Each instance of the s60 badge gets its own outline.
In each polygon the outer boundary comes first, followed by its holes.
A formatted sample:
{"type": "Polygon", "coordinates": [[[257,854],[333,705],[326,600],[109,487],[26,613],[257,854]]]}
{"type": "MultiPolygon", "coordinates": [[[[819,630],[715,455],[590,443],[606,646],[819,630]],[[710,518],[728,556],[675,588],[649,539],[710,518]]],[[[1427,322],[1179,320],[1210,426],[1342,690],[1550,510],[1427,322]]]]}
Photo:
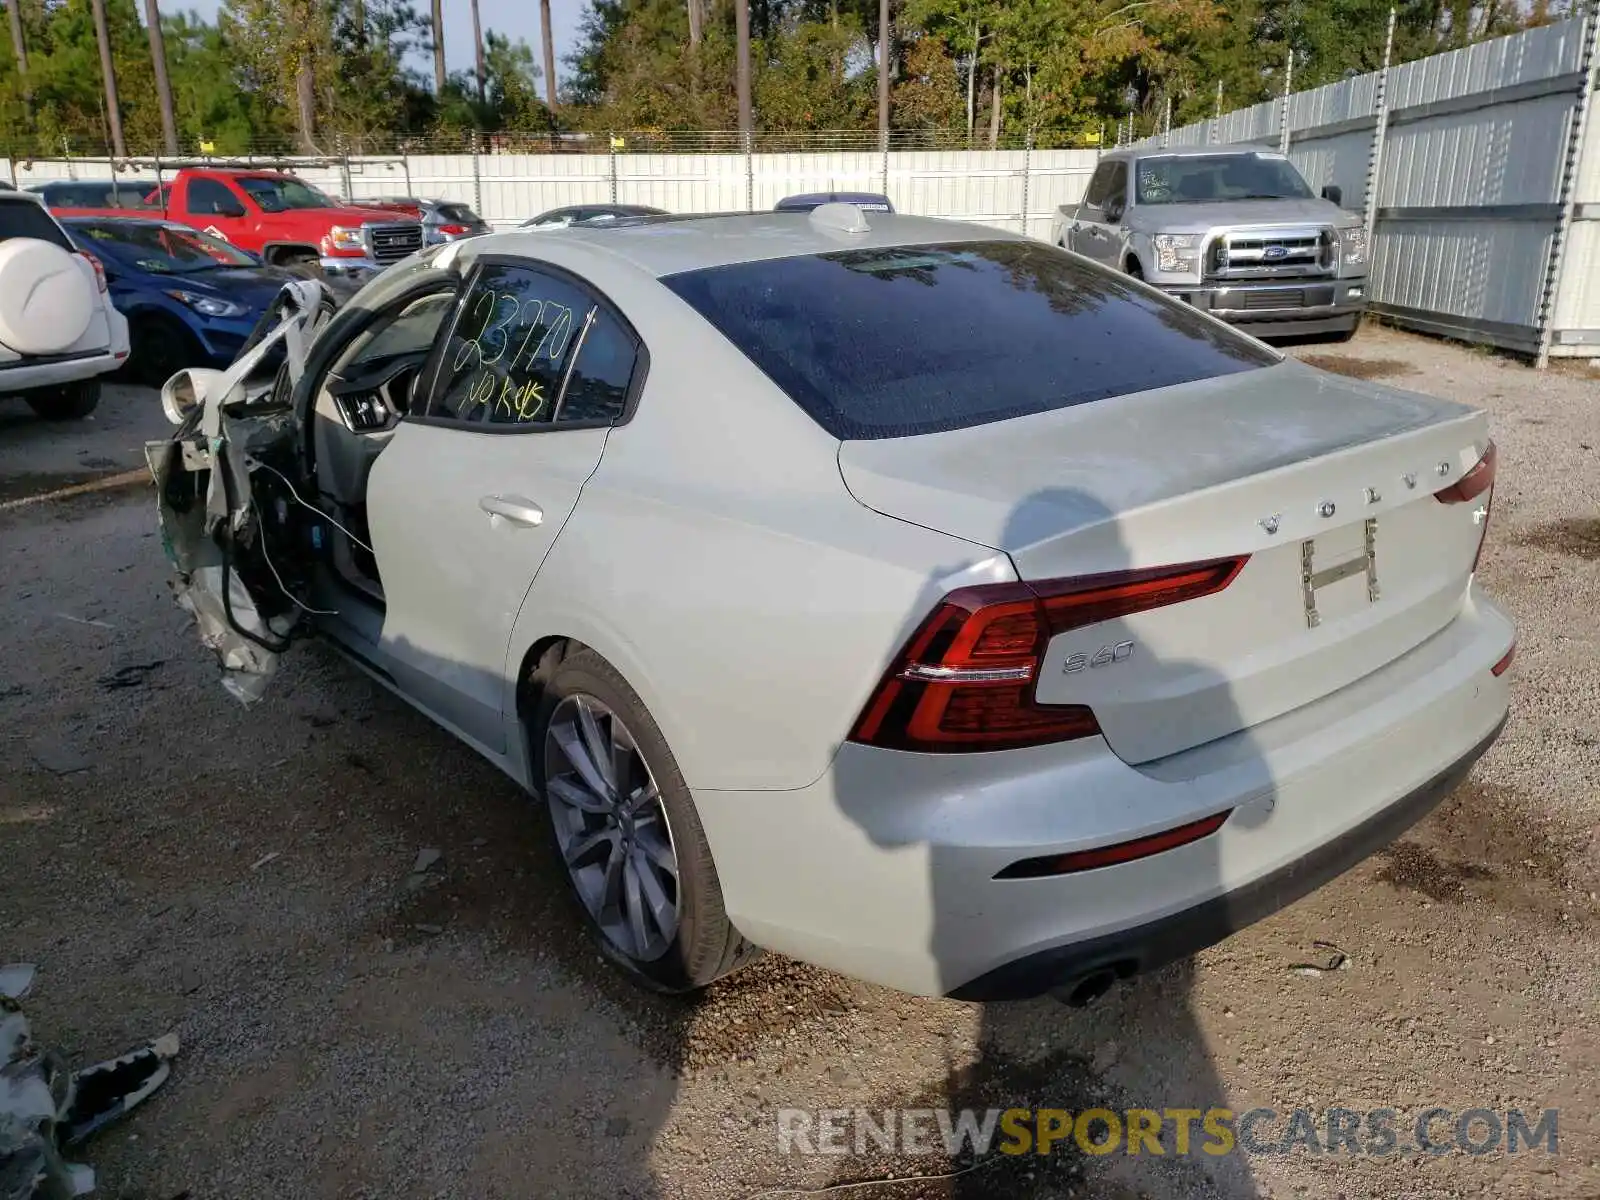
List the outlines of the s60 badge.
{"type": "Polygon", "coordinates": [[[1064,662],[1063,673],[1074,673],[1089,668],[1097,668],[1127,660],[1133,652],[1135,643],[1130,639],[1110,646],[1103,646],[1092,655],[1077,653],[1069,656],[1064,662]]]}

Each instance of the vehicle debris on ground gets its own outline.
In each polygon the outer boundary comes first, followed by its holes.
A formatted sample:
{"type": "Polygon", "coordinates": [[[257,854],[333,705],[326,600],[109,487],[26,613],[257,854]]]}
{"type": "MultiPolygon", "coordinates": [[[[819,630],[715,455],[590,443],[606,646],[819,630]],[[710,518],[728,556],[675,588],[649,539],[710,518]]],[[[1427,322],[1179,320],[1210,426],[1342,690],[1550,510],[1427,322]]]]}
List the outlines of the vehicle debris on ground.
{"type": "Polygon", "coordinates": [[[72,1073],[59,1053],[38,1046],[20,1004],[32,986],[35,970],[31,964],[13,964],[0,968],[0,1126],[0,1200],[56,1200],[89,1194],[95,1187],[95,1174],[88,1165],[66,1161],[64,1154],[127,1113],[154,1093],[170,1077],[170,1063],[179,1051],[179,1038],[170,1032],[119,1056],[72,1073]]]}

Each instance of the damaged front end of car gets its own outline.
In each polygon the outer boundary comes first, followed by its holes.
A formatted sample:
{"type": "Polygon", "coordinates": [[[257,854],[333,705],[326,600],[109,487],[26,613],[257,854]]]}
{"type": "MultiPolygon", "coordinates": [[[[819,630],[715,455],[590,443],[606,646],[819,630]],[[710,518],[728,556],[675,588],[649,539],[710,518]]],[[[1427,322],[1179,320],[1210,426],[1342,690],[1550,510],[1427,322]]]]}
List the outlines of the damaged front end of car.
{"type": "Polygon", "coordinates": [[[288,282],[235,362],[225,371],[196,368],[179,371],[162,388],[162,405],[177,430],[170,438],[146,443],[146,456],[157,487],[159,519],[165,552],[177,572],[172,586],[177,603],[196,619],[202,642],[218,655],[226,690],[247,705],[261,698],[283,652],[299,633],[309,581],[304,576],[321,529],[302,507],[294,481],[298,477],[297,426],[291,391],[303,372],[306,350],[335,307],[335,299],[319,281],[288,282]]]}

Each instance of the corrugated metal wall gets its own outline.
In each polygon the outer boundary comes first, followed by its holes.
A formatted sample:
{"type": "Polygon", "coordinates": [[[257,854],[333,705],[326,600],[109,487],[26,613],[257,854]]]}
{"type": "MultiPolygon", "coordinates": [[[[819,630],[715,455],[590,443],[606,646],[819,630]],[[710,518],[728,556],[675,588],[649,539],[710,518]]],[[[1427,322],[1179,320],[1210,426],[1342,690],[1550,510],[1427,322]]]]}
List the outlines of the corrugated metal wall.
{"type": "MultiPolygon", "coordinates": [[[[956,218],[1046,237],[1056,207],[1080,200],[1098,157],[1095,150],[855,152],[762,154],[637,154],[624,151],[611,156],[485,154],[348,159],[348,190],[343,167],[296,166],[294,173],[329,192],[363,198],[410,194],[468,202],[496,226],[509,227],[552,207],[614,201],[649,205],[675,212],[769,210],[782,196],[803,192],[845,190],[887,192],[902,212],[956,218]]],[[[19,186],[62,178],[108,179],[111,166],[102,159],[9,164],[0,159],[0,173],[15,178],[19,186]]]]}
{"type": "Polygon", "coordinates": [[[1277,146],[1287,117],[1291,158],[1314,188],[1338,185],[1345,208],[1364,211],[1374,142],[1381,117],[1385,130],[1377,187],[1371,293],[1375,307],[1408,325],[1529,352],[1538,352],[1543,320],[1551,354],[1600,354],[1600,114],[1591,113],[1579,159],[1571,161],[1574,128],[1592,72],[1597,23],[1574,19],[1391,68],[1380,113],[1380,71],[1292,95],[1287,102],[1269,101],[1170,132],[1167,144],[1254,143],[1277,146]],[[1559,278],[1552,278],[1552,258],[1567,199],[1573,203],[1559,278]]]}

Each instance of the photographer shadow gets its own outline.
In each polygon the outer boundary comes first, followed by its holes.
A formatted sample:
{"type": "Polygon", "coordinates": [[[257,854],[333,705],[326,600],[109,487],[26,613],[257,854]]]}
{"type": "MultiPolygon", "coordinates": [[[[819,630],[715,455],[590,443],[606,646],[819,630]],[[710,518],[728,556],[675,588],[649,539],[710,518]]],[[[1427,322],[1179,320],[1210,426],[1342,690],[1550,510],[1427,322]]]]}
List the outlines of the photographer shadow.
{"type": "MultiPolygon", "coordinates": [[[[943,1085],[920,1099],[890,1098],[885,1102],[974,1111],[1024,1109],[1025,1139],[1001,1121],[986,1153],[973,1154],[971,1145],[894,1165],[896,1172],[946,1177],[914,1194],[991,1200],[1013,1197],[1258,1195],[1249,1166],[1229,1138],[1206,1137],[1201,1114],[1229,1106],[1195,992],[1201,966],[1188,954],[1160,962],[1161,946],[1135,943],[1112,947],[1061,975],[1046,969],[997,983],[1000,989],[1043,998],[981,1002],[966,1061],[949,1066],[943,1085]],[[1160,1120],[1158,1142],[1128,1133],[1127,1109],[1153,1110],[1160,1120]],[[1087,1008],[1061,1004],[1074,991],[1087,1008]],[[1051,1125],[1043,1148],[1038,1135],[1044,1122],[1051,1125]]],[[[980,960],[987,971],[1004,963],[989,957],[996,929],[1005,931],[1005,961],[1127,929],[1221,894],[1227,886],[1216,833],[1143,862],[1060,875],[995,881],[993,863],[1070,850],[1075,827],[1047,810],[1054,797],[1022,804],[995,798],[1007,817],[985,814],[985,770],[954,761],[937,794],[884,794],[882,770],[862,767],[863,756],[840,753],[831,770],[841,812],[881,849],[922,855],[927,869],[927,908],[906,914],[919,928],[943,993],[960,998],[980,960]]],[[[1085,491],[1063,488],[1036,493],[1014,508],[1000,544],[1011,555],[1068,531],[1099,527],[1098,553],[1070,573],[1086,575],[1156,565],[1133,557],[1109,505],[1085,491]]],[[[1172,688],[1209,693],[1208,725],[1236,729],[1242,726],[1221,672],[1203,661],[1163,661],[1159,677],[1172,688]]],[[[1118,795],[1062,794],[1058,801],[1137,835],[1211,815],[1197,810],[1165,820],[1130,814],[1119,825],[1106,819],[1126,801],[1118,795]]],[[[1270,770],[1238,731],[1233,759],[1270,795],[1270,770]]],[[[950,758],[1004,759],[1032,755],[1041,766],[1062,745],[950,758]]],[[[1078,640],[1098,645],[1135,637],[1114,620],[1078,640]]],[[[1141,769],[1114,764],[1086,775],[1115,783],[1141,769]]],[[[1166,781],[1174,812],[1182,812],[1184,782],[1166,781]]],[[[885,1183],[862,1194],[907,1195],[905,1185],[885,1183]]],[[[1266,820],[1265,809],[1234,811],[1232,821],[1266,820]]],[[[947,580],[935,576],[926,592],[942,596],[947,580]]],[[[1135,645],[1148,673],[1151,650],[1135,645]]],[[[860,1179],[859,1165],[837,1177],[860,1179]]]]}

